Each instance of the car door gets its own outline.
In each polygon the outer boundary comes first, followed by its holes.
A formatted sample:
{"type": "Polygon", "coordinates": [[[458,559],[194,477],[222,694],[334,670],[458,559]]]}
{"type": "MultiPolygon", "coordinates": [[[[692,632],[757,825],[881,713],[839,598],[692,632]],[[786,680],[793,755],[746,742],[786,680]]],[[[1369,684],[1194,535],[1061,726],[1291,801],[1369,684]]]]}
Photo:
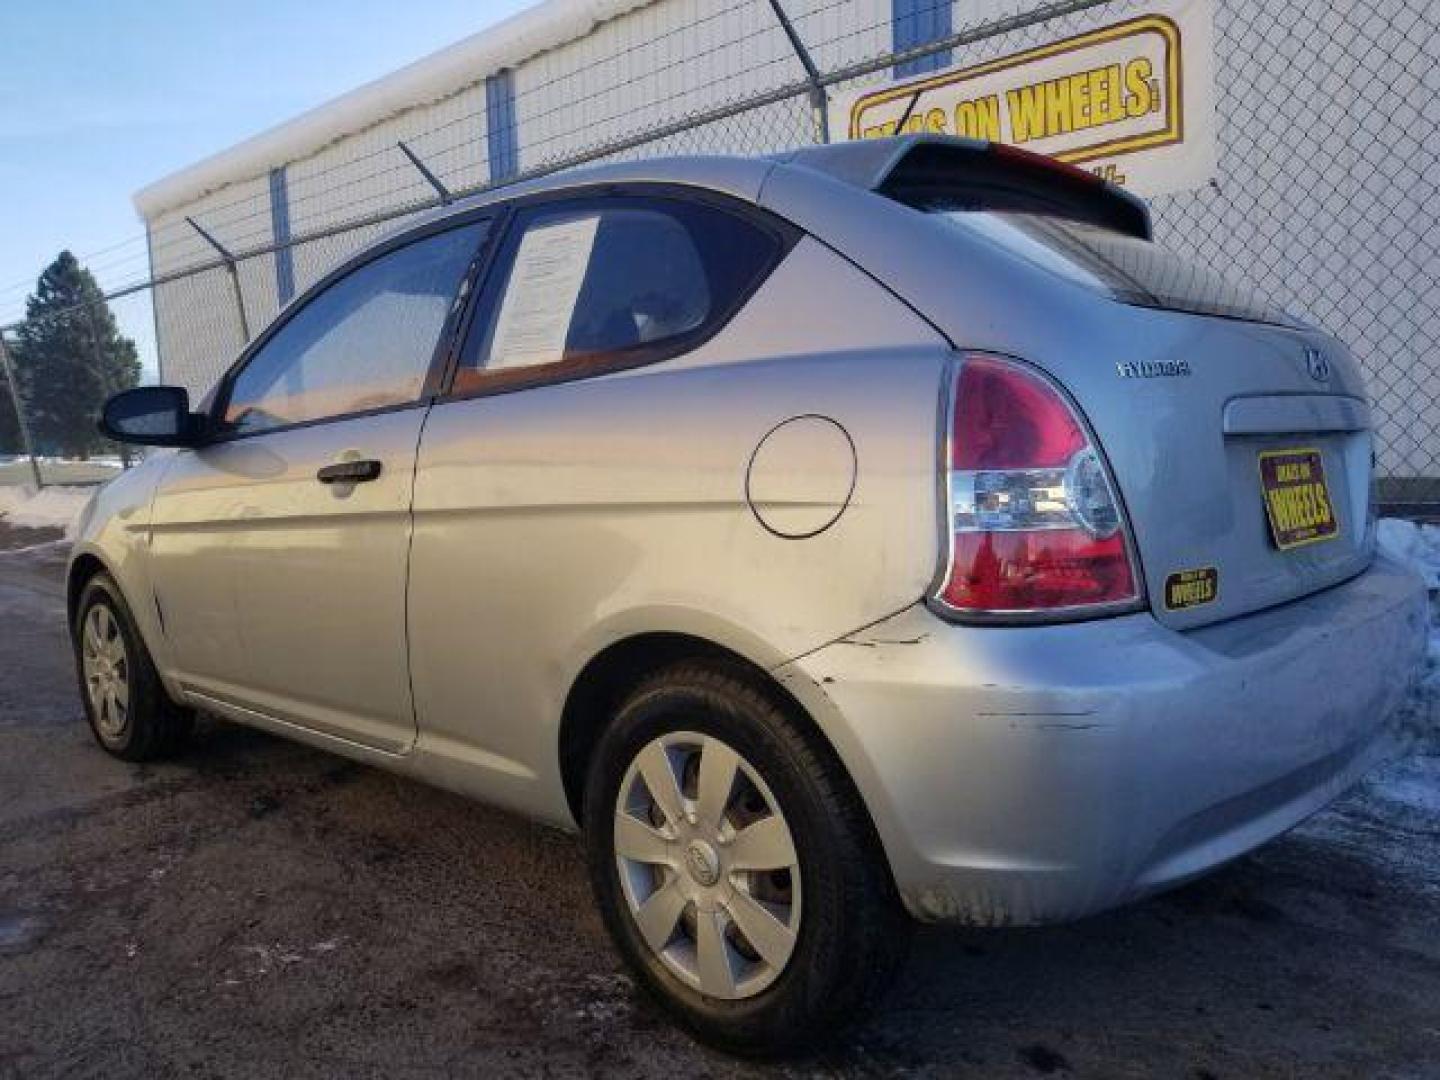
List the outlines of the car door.
{"type": "Polygon", "coordinates": [[[562,660],[631,574],[646,577],[665,537],[683,544],[691,532],[715,527],[721,508],[749,517],[735,484],[734,464],[754,446],[712,446],[695,470],[634,452],[636,446],[661,446],[653,435],[665,397],[627,394],[615,374],[685,356],[718,332],[790,248],[792,235],[736,206],[691,195],[614,194],[543,198],[518,205],[497,247],[447,395],[431,408],[417,465],[410,589],[412,680],[423,741],[441,755],[465,762],[488,799],[538,815],[553,810],[554,724],[564,689],[562,660]]]}
{"type": "Polygon", "coordinates": [[[252,722],[297,726],[390,752],[403,751],[416,733],[407,666],[405,598],[415,457],[428,403],[490,222],[482,217],[388,246],[324,284],[256,344],[222,383],[213,404],[216,439],[200,449],[178,453],[159,486],[153,510],[152,568],[157,604],[180,682],[194,701],[252,722]]]}

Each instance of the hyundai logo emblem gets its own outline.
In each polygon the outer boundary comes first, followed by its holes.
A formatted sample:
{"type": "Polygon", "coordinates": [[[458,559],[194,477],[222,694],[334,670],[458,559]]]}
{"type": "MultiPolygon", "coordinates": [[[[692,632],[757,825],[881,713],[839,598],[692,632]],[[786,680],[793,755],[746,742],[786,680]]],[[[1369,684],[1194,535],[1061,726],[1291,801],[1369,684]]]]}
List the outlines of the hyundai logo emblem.
{"type": "Polygon", "coordinates": [[[1307,347],[1304,354],[1308,372],[1312,379],[1321,382],[1329,381],[1330,373],[1330,365],[1323,353],[1319,349],[1312,347],[1307,347]]]}

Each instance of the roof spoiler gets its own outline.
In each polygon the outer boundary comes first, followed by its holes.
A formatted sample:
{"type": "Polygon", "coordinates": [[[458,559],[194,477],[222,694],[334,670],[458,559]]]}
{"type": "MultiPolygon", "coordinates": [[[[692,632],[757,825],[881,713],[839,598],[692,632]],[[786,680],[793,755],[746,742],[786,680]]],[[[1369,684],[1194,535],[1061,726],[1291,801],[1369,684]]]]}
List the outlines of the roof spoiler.
{"type": "Polygon", "coordinates": [[[1140,198],[1090,172],[1058,160],[1004,144],[964,138],[928,135],[910,135],[841,143],[795,151],[780,158],[787,163],[810,168],[909,205],[923,205],[928,198],[959,195],[975,202],[978,207],[1025,209],[1055,213],[1146,240],[1154,236],[1148,207],[1140,198]]]}

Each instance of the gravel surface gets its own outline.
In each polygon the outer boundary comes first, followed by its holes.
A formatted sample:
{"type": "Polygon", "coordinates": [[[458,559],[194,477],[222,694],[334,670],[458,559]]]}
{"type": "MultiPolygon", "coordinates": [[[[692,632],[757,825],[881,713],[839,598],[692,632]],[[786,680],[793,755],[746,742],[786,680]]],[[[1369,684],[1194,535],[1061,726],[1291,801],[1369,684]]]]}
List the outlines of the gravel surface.
{"type": "MultiPolygon", "coordinates": [[[[1217,1077],[1440,1077],[1440,758],[1428,743],[1303,829],[1202,881],[1144,904],[1058,929],[918,933],[909,968],[886,1010],[818,1058],[766,1070],[705,1051],[671,1028],[622,973],[591,906],[576,840],[388,774],[218,722],[206,722],[184,759],[161,766],[130,766],[107,758],[89,740],[73,686],[59,583],[63,550],[55,544],[0,559],[0,1076],[706,1076],[1217,1077]]],[[[1412,731],[1432,730],[1433,716],[1411,716],[1412,731]]]]}

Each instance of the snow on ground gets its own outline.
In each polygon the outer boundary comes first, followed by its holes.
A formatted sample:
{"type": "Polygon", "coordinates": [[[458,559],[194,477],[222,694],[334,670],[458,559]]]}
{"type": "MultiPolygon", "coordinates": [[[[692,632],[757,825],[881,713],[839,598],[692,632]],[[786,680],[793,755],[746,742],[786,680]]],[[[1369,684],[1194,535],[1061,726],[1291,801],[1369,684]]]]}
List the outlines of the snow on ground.
{"type": "Polygon", "coordinates": [[[1440,526],[1419,524],[1403,519],[1386,518],[1378,522],[1377,541],[1380,549],[1392,557],[1410,564],[1425,577],[1428,585],[1432,592],[1440,588],[1440,526]]]}
{"type": "Polygon", "coordinates": [[[1429,648],[1425,667],[1408,699],[1391,720],[1399,742],[1397,758],[1370,776],[1359,792],[1303,825],[1299,832],[1375,865],[1386,880],[1403,882],[1427,896],[1440,897],[1440,866],[1436,862],[1434,842],[1422,838],[1440,835],[1440,526],[1420,525],[1405,520],[1385,519],[1379,523],[1378,544],[1383,553],[1412,566],[1425,580],[1430,590],[1429,648]]]}
{"type": "Polygon", "coordinates": [[[1412,722],[1409,726],[1436,750],[1440,752],[1440,526],[1419,524],[1401,519],[1384,519],[1379,523],[1377,539],[1380,550],[1393,558],[1409,564],[1425,579],[1430,595],[1430,619],[1429,646],[1426,667],[1407,706],[1412,722]]]}
{"type": "Polygon", "coordinates": [[[78,516],[94,492],[93,486],[51,486],[37,491],[33,487],[17,485],[0,485],[0,519],[10,525],[26,528],[54,527],[63,529],[67,538],[73,536],[78,516]]]}

